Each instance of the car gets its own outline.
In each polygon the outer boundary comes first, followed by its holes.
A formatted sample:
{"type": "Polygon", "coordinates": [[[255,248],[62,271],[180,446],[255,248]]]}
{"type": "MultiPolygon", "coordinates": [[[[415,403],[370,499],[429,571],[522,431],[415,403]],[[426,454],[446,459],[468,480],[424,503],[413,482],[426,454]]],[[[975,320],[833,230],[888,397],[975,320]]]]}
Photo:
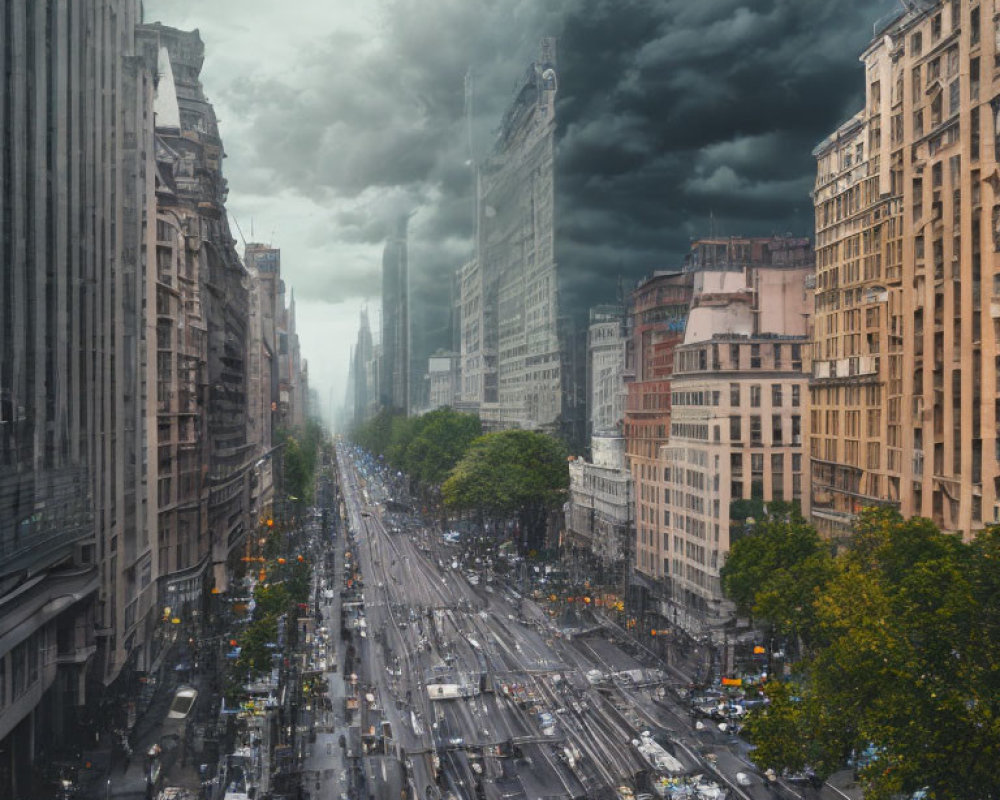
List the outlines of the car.
{"type": "Polygon", "coordinates": [[[187,686],[182,686],[176,691],[167,715],[167,719],[181,720],[186,719],[194,705],[198,695],[198,690],[193,687],[187,686]]]}
{"type": "Polygon", "coordinates": [[[735,776],[736,782],[739,786],[744,787],[748,787],[752,785],[751,777],[746,773],[742,772],[737,772],[735,776]]]}

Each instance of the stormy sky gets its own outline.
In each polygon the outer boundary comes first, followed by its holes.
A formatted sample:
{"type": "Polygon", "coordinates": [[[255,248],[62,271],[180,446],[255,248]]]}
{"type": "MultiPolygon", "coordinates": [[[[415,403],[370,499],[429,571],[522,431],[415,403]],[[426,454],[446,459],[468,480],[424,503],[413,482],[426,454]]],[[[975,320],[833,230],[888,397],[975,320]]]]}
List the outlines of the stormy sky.
{"type": "Polygon", "coordinates": [[[898,0],[366,0],[145,0],[146,20],[200,30],[207,49],[202,81],[220,119],[230,191],[228,206],[246,237],[282,248],[282,274],[296,293],[303,350],[323,402],[342,403],[349,352],[363,305],[377,318],[382,244],[392,218],[412,211],[409,251],[415,344],[426,349],[448,344],[445,328],[449,275],[471,255],[472,185],[463,78],[470,67],[474,78],[472,145],[476,158],[485,155],[517,81],[546,34],[558,39],[557,251],[567,311],[613,299],[619,274],[628,284],[654,270],[678,266],[692,238],[710,234],[812,234],[813,146],[862,104],[863,74],[857,57],[872,37],[873,23],[898,7],[898,0]]]}

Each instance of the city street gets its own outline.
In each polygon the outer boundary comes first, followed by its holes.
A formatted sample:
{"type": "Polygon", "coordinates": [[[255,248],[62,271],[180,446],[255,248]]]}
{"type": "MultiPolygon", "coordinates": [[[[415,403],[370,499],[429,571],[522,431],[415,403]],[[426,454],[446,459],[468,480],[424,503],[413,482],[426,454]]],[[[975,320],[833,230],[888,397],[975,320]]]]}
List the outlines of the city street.
{"type": "MultiPolygon", "coordinates": [[[[614,797],[622,786],[639,793],[649,790],[650,767],[634,743],[643,731],[669,732],[679,775],[702,775],[741,797],[767,797],[759,780],[746,789],[736,786],[735,774],[752,770],[736,757],[715,758],[722,775],[702,755],[726,750],[726,738],[714,731],[696,732],[685,711],[666,697],[654,701],[644,680],[641,688],[628,676],[646,669],[599,633],[573,640],[562,633],[536,603],[498,585],[472,586],[453,559],[453,548],[427,526],[390,534],[381,518],[387,492],[372,473],[362,479],[347,447],[340,447],[338,458],[350,526],[358,532],[358,555],[364,582],[364,606],[369,634],[361,640],[362,680],[373,684],[394,734],[395,751],[405,759],[410,783],[419,798],[474,797],[479,784],[488,796],[614,797]]],[[[659,673],[659,686],[668,683],[666,674],[659,673]]]]}

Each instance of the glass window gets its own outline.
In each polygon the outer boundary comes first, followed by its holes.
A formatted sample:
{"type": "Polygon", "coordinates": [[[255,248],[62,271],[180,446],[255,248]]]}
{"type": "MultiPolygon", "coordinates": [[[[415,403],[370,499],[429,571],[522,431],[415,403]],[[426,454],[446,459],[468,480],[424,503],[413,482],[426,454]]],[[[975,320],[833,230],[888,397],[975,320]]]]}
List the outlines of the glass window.
{"type": "Polygon", "coordinates": [[[777,408],[782,406],[782,384],[772,384],[772,406],[777,408]]]}
{"type": "Polygon", "coordinates": [[[752,384],[750,387],[750,403],[751,407],[760,407],[761,403],[761,386],[757,384],[752,384]]]}

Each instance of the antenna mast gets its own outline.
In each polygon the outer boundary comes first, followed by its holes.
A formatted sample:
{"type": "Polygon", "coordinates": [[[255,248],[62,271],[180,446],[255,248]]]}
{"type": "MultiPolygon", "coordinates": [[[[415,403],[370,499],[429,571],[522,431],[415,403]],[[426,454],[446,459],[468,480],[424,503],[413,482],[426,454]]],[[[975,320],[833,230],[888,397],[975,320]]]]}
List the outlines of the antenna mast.
{"type": "Polygon", "coordinates": [[[237,219],[234,214],[230,212],[230,216],[231,216],[235,224],[245,248],[246,250],[247,243],[237,219]]]}

